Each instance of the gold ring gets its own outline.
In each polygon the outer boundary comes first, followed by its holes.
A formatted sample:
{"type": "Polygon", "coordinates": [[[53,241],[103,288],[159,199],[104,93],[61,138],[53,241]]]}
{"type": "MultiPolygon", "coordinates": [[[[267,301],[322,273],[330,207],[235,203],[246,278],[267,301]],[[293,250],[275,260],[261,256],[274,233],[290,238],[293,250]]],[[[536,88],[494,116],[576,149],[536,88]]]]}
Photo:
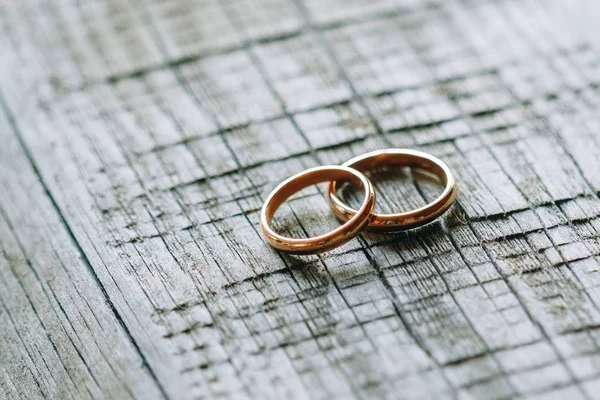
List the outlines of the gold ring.
{"type": "Polygon", "coordinates": [[[370,216],[375,209],[376,196],[371,182],[361,173],[351,168],[340,166],[323,166],[309,169],[294,176],[281,183],[269,196],[265,202],[261,211],[260,221],[263,234],[272,247],[282,251],[298,255],[317,254],[340,246],[356,236],[363,227],[368,224],[370,216]],[[302,239],[285,237],[275,232],[271,226],[271,222],[278,208],[293,194],[309,186],[319,183],[329,181],[333,182],[339,180],[359,182],[364,190],[364,200],[359,210],[354,212],[341,227],[323,235],[302,239]]]}
{"type": "MultiPolygon", "coordinates": [[[[445,186],[444,190],[437,199],[423,207],[406,212],[391,214],[380,214],[374,213],[367,228],[368,231],[390,232],[418,227],[430,222],[442,214],[451,206],[457,195],[457,186],[454,176],[446,164],[432,155],[420,151],[404,149],[387,149],[372,152],[356,157],[346,162],[342,165],[364,172],[373,170],[384,165],[396,165],[420,168],[433,173],[445,186]]],[[[356,211],[343,202],[337,194],[337,185],[334,180],[329,186],[328,197],[331,208],[338,219],[344,221],[353,216],[356,211]]]]}

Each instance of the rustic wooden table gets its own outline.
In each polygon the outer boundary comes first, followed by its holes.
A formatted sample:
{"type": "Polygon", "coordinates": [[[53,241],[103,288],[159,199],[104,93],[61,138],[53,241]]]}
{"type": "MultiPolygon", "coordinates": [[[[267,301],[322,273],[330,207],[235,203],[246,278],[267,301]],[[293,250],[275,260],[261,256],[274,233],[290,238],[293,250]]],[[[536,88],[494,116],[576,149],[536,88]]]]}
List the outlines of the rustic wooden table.
{"type": "MultiPolygon", "coordinates": [[[[241,398],[289,399],[600,398],[600,3],[588,0],[0,0],[0,399],[154,399],[241,398]],[[343,247],[320,256],[290,257],[271,250],[258,233],[258,212],[267,193],[284,178],[311,166],[338,163],[367,150],[403,146],[430,152],[445,160],[457,174],[461,190],[457,203],[442,219],[422,229],[396,235],[363,234],[343,247]]],[[[326,231],[336,224],[318,187],[293,200],[278,219],[280,229],[294,236],[326,231]]],[[[403,171],[397,179],[377,175],[381,211],[423,205],[437,190],[436,184],[403,171]]]]}

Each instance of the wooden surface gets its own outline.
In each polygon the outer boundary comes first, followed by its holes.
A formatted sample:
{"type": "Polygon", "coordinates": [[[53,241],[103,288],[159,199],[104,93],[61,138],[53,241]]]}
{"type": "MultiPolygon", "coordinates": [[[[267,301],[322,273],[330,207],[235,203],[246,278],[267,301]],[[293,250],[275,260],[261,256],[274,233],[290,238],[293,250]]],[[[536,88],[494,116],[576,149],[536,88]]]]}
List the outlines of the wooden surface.
{"type": "MultiPolygon", "coordinates": [[[[0,0],[0,399],[150,399],[243,398],[290,399],[600,398],[600,5],[592,0],[82,0],[0,0]],[[258,233],[258,212],[265,197],[279,181],[310,166],[338,163],[366,151],[387,147],[408,147],[431,152],[446,161],[459,177],[460,193],[457,204],[441,220],[422,229],[397,235],[365,234],[334,252],[306,258],[284,256],[269,248],[258,233]]],[[[336,225],[318,187],[291,201],[278,218],[280,230],[295,235],[322,232],[336,225]]],[[[436,184],[405,172],[398,178],[378,176],[379,210],[416,207],[435,195],[436,184]]]]}

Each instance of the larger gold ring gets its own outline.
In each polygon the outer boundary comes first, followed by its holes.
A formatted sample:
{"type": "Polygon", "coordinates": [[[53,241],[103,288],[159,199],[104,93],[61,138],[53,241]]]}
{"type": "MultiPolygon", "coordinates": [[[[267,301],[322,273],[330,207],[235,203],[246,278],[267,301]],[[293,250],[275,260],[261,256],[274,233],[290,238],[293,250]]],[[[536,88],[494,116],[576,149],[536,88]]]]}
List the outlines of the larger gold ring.
{"type": "MultiPolygon", "coordinates": [[[[423,207],[406,212],[391,214],[378,214],[374,213],[369,224],[366,229],[370,231],[389,232],[403,230],[418,227],[430,222],[442,214],[451,206],[457,195],[457,188],[454,176],[446,164],[432,155],[420,151],[404,149],[387,149],[372,152],[356,157],[346,162],[343,166],[356,169],[362,172],[374,170],[382,166],[395,165],[421,168],[436,175],[445,186],[441,195],[431,203],[423,207]]],[[[332,182],[329,187],[328,197],[330,205],[334,213],[340,220],[344,221],[353,216],[356,211],[343,202],[337,194],[337,182],[332,182]]]]}
{"type": "Polygon", "coordinates": [[[363,174],[353,169],[342,166],[323,166],[310,169],[293,176],[282,183],[271,193],[265,202],[261,211],[260,220],[263,234],[267,240],[274,248],[286,252],[299,255],[316,254],[339,247],[357,235],[360,230],[368,223],[375,206],[376,198],[372,184],[363,174]],[[353,213],[342,226],[324,235],[302,239],[285,237],[275,232],[271,226],[271,222],[278,208],[293,194],[307,187],[318,183],[339,180],[359,182],[364,190],[364,200],[359,210],[353,213]]]}

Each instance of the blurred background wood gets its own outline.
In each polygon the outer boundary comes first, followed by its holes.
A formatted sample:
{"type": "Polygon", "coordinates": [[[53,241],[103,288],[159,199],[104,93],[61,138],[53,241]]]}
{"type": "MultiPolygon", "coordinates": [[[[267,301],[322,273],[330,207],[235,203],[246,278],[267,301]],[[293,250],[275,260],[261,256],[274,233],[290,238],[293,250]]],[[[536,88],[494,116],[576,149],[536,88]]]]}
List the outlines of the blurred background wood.
{"type": "MultiPolygon", "coordinates": [[[[297,399],[362,398],[551,398],[600,398],[600,85],[600,5],[590,0],[167,0],[25,0],[0,2],[0,399],[99,399],[292,398],[297,399]],[[431,152],[446,161],[457,174],[461,190],[457,204],[441,220],[422,229],[397,235],[364,235],[332,253],[305,258],[286,257],[269,248],[258,233],[258,214],[264,198],[279,181],[310,166],[340,163],[367,150],[404,146],[431,152]]],[[[289,202],[279,228],[294,235],[325,231],[336,224],[323,201],[322,188],[289,202]]],[[[380,210],[418,207],[435,193],[436,186],[405,174],[402,179],[380,182],[380,210]]]]}

